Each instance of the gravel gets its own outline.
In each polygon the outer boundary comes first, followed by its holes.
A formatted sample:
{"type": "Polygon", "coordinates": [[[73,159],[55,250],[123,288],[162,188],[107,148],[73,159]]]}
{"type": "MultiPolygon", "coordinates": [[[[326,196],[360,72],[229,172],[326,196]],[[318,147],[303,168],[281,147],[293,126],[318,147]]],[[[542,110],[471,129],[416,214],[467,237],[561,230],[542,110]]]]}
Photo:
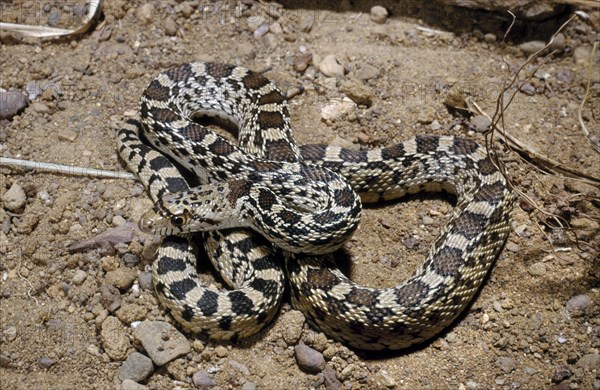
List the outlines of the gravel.
{"type": "Polygon", "coordinates": [[[510,373],[516,367],[516,363],[514,359],[510,357],[499,357],[496,361],[496,366],[506,373],[510,373]]]}
{"type": "Polygon", "coordinates": [[[72,283],[77,286],[81,286],[87,277],[87,273],[85,271],[81,270],[77,270],[72,278],[72,283]]]}
{"type": "Polygon", "coordinates": [[[144,290],[150,290],[152,287],[152,273],[149,271],[145,271],[147,272],[142,272],[138,277],[138,282],[140,287],[144,290]]]}
{"type": "Polygon", "coordinates": [[[161,366],[173,360],[178,357],[186,354],[191,351],[191,346],[186,337],[170,324],[162,321],[142,321],[135,329],[135,335],[142,345],[147,353],[157,366],[161,366]]]}
{"type": "Polygon", "coordinates": [[[565,365],[560,365],[555,367],[554,372],[552,378],[552,382],[557,383],[559,383],[571,377],[573,374],[569,367],[565,365]]]}
{"type": "Polygon", "coordinates": [[[285,342],[289,345],[295,345],[298,341],[302,335],[303,325],[305,321],[304,315],[300,311],[294,310],[285,313],[281,318],[283,331],[282,330],[282,335],[285,342]]]}
{"type": "Polygon", "coordinates": [[[138,352],[133,352],[126,359],[118,370],[117,373],[118,378],[122,381],[129,379],[138,382],[142,381],[148,377],[153,371],[153,364],[151,359],[144,355],[138,352]]]}
{"type": "Polygon", "coordinates": [[[592,302],[591,298],[587,295],[577,295],[570,299],[566,304],[566,308],[569,312],[582,311],[592,306],[592,302]]]}
{"type": "Polygon", "coordinates": [[[309,347],[304,344],[298,344],[294,349],[296,360],[300,368],[305,371],[309,373],[315,374],[320,372],[324,370],[325,364],[325,360],[323,354],[309,347]]]}

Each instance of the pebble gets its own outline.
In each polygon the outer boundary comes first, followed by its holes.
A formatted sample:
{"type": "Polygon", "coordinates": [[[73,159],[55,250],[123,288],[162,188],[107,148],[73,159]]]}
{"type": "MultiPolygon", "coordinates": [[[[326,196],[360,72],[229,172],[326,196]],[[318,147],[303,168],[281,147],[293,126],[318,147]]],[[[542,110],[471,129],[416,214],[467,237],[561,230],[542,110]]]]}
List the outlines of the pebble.
{"type": "Polygon", "coordinates": [[[19,91],[10,91],[0,90],[0,102],[3,102],[0,105],[0,119],[10,119],[24,110],[28,103],[27,97],[19,91]]]}
{"type": "Polygon", "coordinates": [[[380,70],[376,67],[372,65],[368,64],[365,64],[358,72],[356,76],[358,80],[364,81],[376,78],[380,75],[380,70]]]}
{"type": "Polygon", "coordinates": [[[547,270],[546,264],[542,262],[538,262],[531,264],[528,268],[528,273],[533,276],[541,276],[545,274],[546,274],[547,270]]]}
{"type": "Polygon", "coordinates": [[[345,93],[349,98],[357,104],[362,105],[369,107],[372,105],[373,99],[373,90],[369,87],[360,81],[355,79],[351,79],[343,82],[340,87],[341,87],[341,91],[345,93]]]}
{"type": "Polygon", "coordinates": [[[385,370],[379,370],[375,376],[375,380],[378,386],[380,386],[393,389],[397,386],[395,379],[385,370]]]}
{"type": "Polygon", "coordinates": [[[40,102],[33,102],[30,107],[36,112],[41,114],[48,113],[50,112],[50,108],[45,104],[40,102]]]}
{"type": "Polygon", "coordinates": [[[510,373],[515,368],[516,364],[514,359],[509,357],[499,357],[496,361],[496,366],[506,373],[510,373]]]}
{"type": "Polygon", "coordinates": [[[304,344],[298,344],[294,349],[296,360],[300,368],[305,371],[309,373],[314,374],[321,372],[325,366],[325,360],[323,354],[309,347],[304,344]]]}
{"type": "Polygon", "coordinates": [[[582,311],[590,307],[592,304],[591,298],[587,295],[577,295],[570,299],[566,304],[566,308],[569,312],[578,311],[582,311]]]}
{"type": "Polygon", "coordinates": [[[309,33],[311,30],[314,24],[314,16],[310,15],[307,15],[307,16],[303,18],[300,24],[300,31],[304,33],[309,33]]]}
{"type": "Polygon", "coordinates": [[[16,212],[20,211],[24,206],[26,202],[26,196],[25,192],[21,186],[17,183],[13,183],[9,190],[4,194],[3,198],[4,208],[9,211],[16,212]]]}
{"type": "Polygon", "coordinates": [[[305,54],[300,54],[294,57],[293,62],[294,69],[298,72],[304,72],[312,62],[313,58],[313,57],[312,53],[303,53],[305,54]]]}
{"type": "Polygon", "coordinates": [[[140,287],[144,290],[150,290],[152,287],[152,273],[148,271],[144,272],[142,272],[138,277],[138,282],[140,287]]]}
{"type": "Polygon", "coordinates": [[[222,358],[226,357],[228,355],[228,351],[226,347],[222,346],[217,346],[215,349],[215,355],[216,353],[217,357],[222,358]]]}
{"type": "Polygon", "coordinates": [[[87,277],[87,273],[85,271],[81,270],[77,270],[72,278],[72,282],[74,285],[79,286],[84,282],[87,277]]]}
{"type": "Polygon", "coordinates": [[[121,386],[121,390],[148,390],[148,387],[144,385],[138,383],[132,380],[128,379],[127,379],[122,382],[121,386]]]}
{"type": "Polygon", "coordinates": [[[157,366],[161,366],[173,360],[178,357],[186,354],[191,351],[191,347],[190,343],[185,336],[175,329],[171,324],[160,321],[142,321],[135,329],[135,334],[147,353],[157,366]]]}
{"type": "Polygon", "coordinates": [[[430,225],[434,224],[434,222],[433,218],[430,217],[425,215],[425,216],[422,217],[422,223],[425,225],[430,225]]]}
{"type": "Polygon", "coordinates": [[[64,141],[73,142],[77,139],[78,133],[72,130],[68,129],[62,129],[58,132],[57,136],[59,140],[64,141]]]}
{"type": "Polygon", "coordinates": [[[127,357],[127,352],[131,345],[127,332],[119,319],[113,316],[109,316],[102,322],[101,329],[101,336],[104,349],[111,359],[121,361],[127,357]]]}
{"type": "Polygon", "coordinates": [[[340,118],[345,114],[351,111],[356,108],[356,104],[348,98],[342,98],[344,99],[334,100],[325,106],[321,108],[321,118],[325,121],[330,121],[332,122],[340,118]]]}
{"type": "Polygon", "coordinates": [[[557,383],[559,383],[569,378],[573,375],[573,373],[568,366],[564,365],[560,365],[555,367],[553,376],[552,377],[552,382],[557,383]]]}
{"type": "Polygon", "coordinates": [[[125,290],[129,288],[137,278],[137,270],[127,267],[120,267],[115,270],[107,272],[105,279],[106,284],[112,285],[116,287],[121,290],[125,290]]]}
{"type": "Polygon", "coordinates": [[[565,37],[562,33],[558,33],[555,37],[553,41],[549,46],[549,49],[553,51],[556,50],[557,52],[561,52],[565,49],[566,45],[566,41],[565,37]]]}
{"type": "Polygon", "coordinates": [[[339,63],[334,55],[330,54],[325,57],[318,65],[319,70],[327,77],[344,77],[344,67],[339,63]]]}
{"type": "Polygon", "coordinates": [[[511,252],[516,253],[518,253],[520,250],[520,246],[517,244],[512,242],[508,242],[506,245],[506,249],[511,252]]]}
{"type": "Polygon", "coordinates": [[[584,65],[588,64],[591,56],[591,48],[587,46],[577,46],[573,51],[573,56],[575,63],[580,64],[584,64],[584,65]]]}
{"type": "Polygon", "coordinates": [[[518,45],[518,47],[524,54],[529,55],[534,53],[544,48],[546,44],[544,41],[528,41],[518,45]]]}
{"type": "Polygon", "coordinates": [[[174,20],[170,17],[168,17],[164,22],[164,23],[163,27],[166,35],[171,36],[175,36],[177,32],[177,26],[174,20]]]}
{"type": "Polygon", "coordinates": [[[5,367],[3,368],[9,367],[11,362],[10,357],[9,355],[2,353],[0,353],[0,367],[5,367]]]}
{"type": "Polygon", "coordinates": [[[147,314],[147,309],[143,306],[136,303],[125,303],[120,309],[115,312],[116,316],[125,324],[131,324],[132,322],[141,320],[145,318],[147,314]]]}
{"type": "Polygon", "coordinates": [[[281,318],[283,330],[282,332],[282,336],[287,345],[295,345],[301,337],[304,323],[305,319],[304,315],[298,310],[292,310],[284,314],[283,314],[281,318]]]}
{"type": "Polygon", "coordinates": [[[121,305],[121,298],[119,290],[115,287],[111,285],[105,285],[100,288],[101,297],[100,302],[103,307],[109,311],[109,312],[113,312],[117,310],[121,305]]]}
{"type": "Polygon", "coordinates": [[[40,368],[45,369],[49,368],[57,363],[56,362],[55,360],[48,357],[42,357],[38,360],[38,364],[40,368]]]}
{"type": "Polygon", "coordinates": [[[488,33],[483,36],[484,41],[488,43],[492,43],[496,41],[497,39],[496,35],[492,33],[488,33]]]}
{"type": "Polygon", "coordinates": [[[209,389],[215,386],[216,386],[216,382],[209,376],[208,372],[207,372],[203,370],[202,371],[198,371],[192,375],[192,380],[194,384],[194,385],[200,389],[209,389]]]}
{"type": "Polygon", "coordinates": [[[337,390],[342,387],[342,383],[337,378],[335,369],[330,365],[326,364],[324,369],[322,373],[325,385],[326,390],[337,390]]]}
{"type": "Polygon", "coordinates": [[[248,376],[250,375],[250,372],[247,366],[234,360],[230,360],[229,363],[230,367],[242,373],[243,375],[248,376]]]}
{"type": "Polygon", "coordinates": [[[242,390],[255,390],[257,387],[255,383],[253,382],[245,382],[242,387],[242,390]]]}
{"type": "Polygon", "coordinates": [[[118,227],[124,225],[127,221],[121,216],[119,215],[117,215],[113,217],[112,222],[113,226],[118,227]]]}
{"type": "Polygon", "coordinates": [[[370,17],[373,22],[380,24],[382,24],[386,22],[388,17],[388,12],[384,7],[380,6],[373,6],[370,11],[370,17]]]}
{"type": "Polygon", "coordinates": [[[491,125],[491,120],[485,116],[479,115],[472,117],[470,121],[471,126],[475,131],[480,133],[484,133],[488,130],[491,125]]]}
{"type": "Polygon", "coordinates": [[[465,384],[467,389],[472,390],[477,390],[478,388],[478,384],[476,382],[472,381],[467,381],[465,384]]]}
{"type": "MultiPolygon", "coordinates": [[[[126,266],[132,268],[136,266],[139,262],[140,258],[136,255],[131,253],[126,253],[123,257],[123,261],[126,266]]],[[[113,222],[114,224],[114,220],[113,218],[113,222]]]]}
{"type": "Polygon", "coordinates": [[[118,378],[122,381],[129,379],[138,382],[142,381],[148,377],[153,371],[154,367],[151,359],[144,355],[138,352],[132,352],[122,364],[117,373],[118,378]]]}
{"type": "Polygon", "coordinates": [[[137,12],[137,16],[140,21],[144,24],[148,25],[152,24],[156,22],[156,9],[152,3],[146,3],[138,8],[137,12]]]}
{"type": "Polygon", "coordinates": [[[587,354],[583,356],[577,361],[576,365],[586,371],[600,370],[600,354],[587,354]]]}

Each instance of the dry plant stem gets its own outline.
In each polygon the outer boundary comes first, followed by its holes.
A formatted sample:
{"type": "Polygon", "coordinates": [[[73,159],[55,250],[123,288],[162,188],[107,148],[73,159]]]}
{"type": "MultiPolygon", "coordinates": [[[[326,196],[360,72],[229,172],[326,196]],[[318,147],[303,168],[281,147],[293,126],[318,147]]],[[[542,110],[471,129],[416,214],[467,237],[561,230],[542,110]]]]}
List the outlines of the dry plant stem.
{"type": "Polygon", "coordinates": [[[595,53],[598,46],[598,41],[594,42],[590,58],[588,65],[588,69],[586,91],[578,110],[578,119],[583,132],[588,139],[592,145],[596,152],[600,153],[600,140],[594,135],[589,132],[583,120],[582,116],[582,112],[588,96],[591,82],[592,68],[595,53]]]}

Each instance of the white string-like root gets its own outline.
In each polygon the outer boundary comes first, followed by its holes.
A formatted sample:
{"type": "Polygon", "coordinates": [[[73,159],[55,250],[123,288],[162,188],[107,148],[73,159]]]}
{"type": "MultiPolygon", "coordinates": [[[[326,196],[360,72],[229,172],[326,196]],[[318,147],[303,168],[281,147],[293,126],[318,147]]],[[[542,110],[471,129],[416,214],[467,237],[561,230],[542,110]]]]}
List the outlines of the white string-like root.
{"type": "Polygon", "coordinates": [[[129,172],[121,171],[111,171],[92,168],[72,166],[73,165],[66,165],[40,162],[0,157],[0,167],[14,167],[26,169],[34,169],[39,171],[60,173],[70,175],[110,178],[134,180],[138,178],[129,172]]]}

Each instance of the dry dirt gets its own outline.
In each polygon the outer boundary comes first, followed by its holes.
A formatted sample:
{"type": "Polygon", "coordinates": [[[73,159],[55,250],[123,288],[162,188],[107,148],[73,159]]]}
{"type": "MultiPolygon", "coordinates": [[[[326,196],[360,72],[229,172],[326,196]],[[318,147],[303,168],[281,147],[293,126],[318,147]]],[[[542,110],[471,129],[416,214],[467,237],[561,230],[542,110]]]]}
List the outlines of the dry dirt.
{"type": "MultiPolygon", "coordinates": [[[[45,90],[23,113],[0,123],[1,156],[111,170],[125,170],[116,153],[115,130],[136,110],[139,96],[150,79],[166,68],[194,61],[222,61],[264,71],[282,90],[305,89],[290,101],[293,124],[298,143],[331,142],[355,148],[384,147],[418,134],[444,134],[469,137],[483,143],[485,138],[459,114],[449,112],[443,103],[446,90],[459,86],[473,96],[486,112],[493,114],[506,67],[502,63],[501,35],[508,25],[505,16],[479,15],[488,22],[481,24],[451,8],[440,8],[438,24],[422,30],[421,17],[393,13],[384,25],[372,22],[367,5],[311,9],[269,7],[251,1],[214,3],[153,2],[152,10],[135,2],[114,1],[105,3],[103,22],[93,32],[74,39],[42,40],[2,36],[0,87],[23,90],[33,80],[45,90]],[[326,124],[320,109],[343,97],[344,79],[367,87],[371,106],[359,105],[326,124]],[[312,53],[314,61],[333,53],[346,70],[344,77],[327,78],[313,65],[301,72],[294,67],[304,53],[312,53]],[[261,36],[254,32],[265,22],[272,30],[261,36]]],[[[566,218],[579,232],[581,243],[575,244],[566,233],[541,230],[527,205],[519,204],[513,214],[513,233],[471,308],[451,327],[431,342],[411,350],[382,355],[366,355],[329,340],[319,347],[339,380],[328,380],[328,388],[365,389],[383,388],[542,389],[600,389],[600,348],[598,235],[598,205],[582,194],[598,195],[598,188],[573,180],[547,176],[497,143],[513,182],[541,206],[566,218]]],[[[150,260],[144,258],[125,266],[125,253],[141,254],[143,245],[137,236],[131,243],[86,251],[70,254],[68,245],[97,235],[125,221],[134,221],[150,203],[139,184],[126,180],[111,180],[3,168],[0,174],[0,199],[15,182],[25,190],[27,202],[16,214],[0,208],[2,227],[0,238],[0,388],[5,389],[120,388],[116,373],[122,359],[110,358],[100,332],[107,313],[99,299],[108,270],[132,268],[135,276],[149,269],[150,260]]],[[[590,10],[591,21],[576,19],[565,29],[561,47],[517,95],[506,113],[505,128],[535,150],[573,168],[598,177],[600,158],[582,132],[576,114],[585,92],[586,68],[593,41],[598,41],[598,10],[590,10]]],[[[220,389],[290,389],[324,387],[322,376],[304,373],[296,364],[291,347],[282,340],[285,323],[280,315],[273,326],[245,343],[228,345],[202,340],[194,342],[192,352],[156,370],[143,384],[152,389],[189,388],[194,372],[207,371],[220,389]]],[[[392,286],[407,277],[423,258],[452,207],[451,198],[417,195],[409,200],[366,209],[359,230],[346,249],[353,280],[373,286],[392,286]]],[[[121,291],[121,305],[136,308],[135,319],[157,319],[175,323],[158,304],[151,289],[139,289],[137,280],[121,291]]],[[[504,51],[512,73],[526,60],[518,44],[548,37],[566,17],[548,20],[536,37],[536,25],[519,25],[504,51]]],[[[56,9],[53,2],[3,2],[2,21],[14,22],[24,14],[42,22],[56,9]]],[[[596,52],[591,88],[582,117],[591,133],[600,136],[600,64],[596,52]]],[[[302,340],[314,346],[318,331],[305,325],[302,340]]],[[[134,333],[122,312],[120,326],[132,341],[134,333]]],[[[540,63],[537,59],[525,70],[531,72],[540,63]]],[[[59,15],[69,15],[72,10],[65,5],[59,15]]],[[[130,350],[145,351],[134,342],[130,350]]]]}

